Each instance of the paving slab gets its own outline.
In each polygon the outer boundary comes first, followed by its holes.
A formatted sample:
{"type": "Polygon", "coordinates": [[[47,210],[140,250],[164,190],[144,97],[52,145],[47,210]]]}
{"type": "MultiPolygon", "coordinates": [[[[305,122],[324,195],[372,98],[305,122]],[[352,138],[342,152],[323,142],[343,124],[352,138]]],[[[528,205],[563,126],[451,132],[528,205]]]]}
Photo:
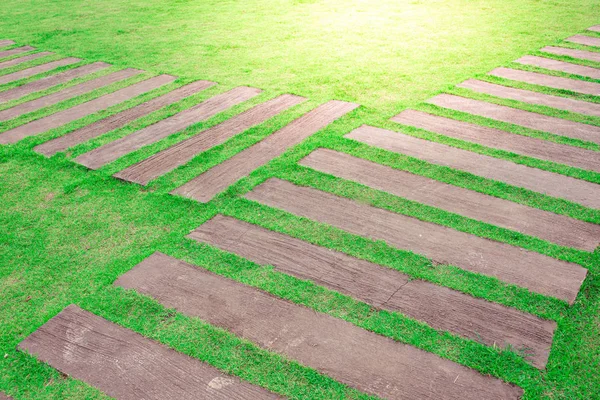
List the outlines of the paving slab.
{"type": "Polygon", "coordinates": [[[3,51],[0,51],[0,59],[12,56],[18,54],[26,52],[35,50],[35,48],[30,46],[23,46],[16,48],[12,49],[3,51]]]}
{"type": "Polygon", "coordinates": [[[339,381],[367,393],[390,399],[514,399],[522,395],[521,389],[421,350],[362,329],[350,323],[286,301],[259,290],[214,274],[156,252],[116,281],[116,285],[151,296],[164,305],[228,330],[269,350],[280,353],[339,381]]]}
{"type": "Polygon", "coordinates": [[[215,85],[215,82],[203,81],[196,81],[167,93],[144,103],[95,122],[70,133],[44,143],[34,148],[36,152],[49,156],[65,150],[78,144],[82,143],[116,129],[120,128],[137,119],[149,114],[170,104],[174,103],[208,88],[215,85]]]}
{"type": "MultiPolygon", "coordinates": [[[[398,123],[415,127],[439,134],[492,148],[498,149],[517,154],[523,155],[600,173],[600,152],[552,142],[542,139],[515,134],[505,131],[434,115],[414,110],[406,110],[391,119],[398,123]]],[[[598,132],[596,136],[591,138],[593,142],[600,143],[600,127],[597,127],[598,132]]]]}
{"type": "Polygon", "coordinates": [[[463,88],[469,89],[479,93],[482,93],[501,98],[509,99],[531,104],[541,105],[557,109],[594,116],[600,116],[600,104],[583,101],[565,97],[555,96],[537,92],[509,87],[478,80],[474,79],[470,79],[456,86],[463,88]]]}
{"type": "Polygon", "coordinates": [[[6,68],[21,64],[30,61],[43,57],[48,56],[53,54],[55,53],[47,52],[40,52],[32,54],[31,54],[17,58],[2,62],[0,62],[0,69],[6,68]]]}
{"type": "Polygon", "coordinates": [[[597,96],[600,96],[600,84],[598,83],[548,75],[535,72],[525,71],[507,68],[496,68],[489,73],[489,75],[495,76],[511,80],[524,82],[530,84],[542,86],[597,96]]]}
{"type": "Polygon", "coordinates": [[[600,209],[600,185],[570,177],[514,163],[509,161],[480,154],[434,142],[387,130],[368,126],[363,126],[350,133],[345,137],[411,157],[417,158],[433,164],[437,164],[464,171],[489,179],[506,183],[558,198],[562,198],[592,208],[600,209]]]}
{"type": "Polygon", "coordinates": [[[286,94],[256,106],[226,121],[158,153],[151,157],[113,175],[120,179],[145,185],[152,180],[188,162],[198,154],[224,142],[228,139],[253,127],[306,100],[302,97],[286,94]]]}
{"type": "Polygon", "coordinates": [[[600,25],[596,25],[594,26],[593,26],[587,29],[587,30],[596,32],[600,32],[600,25]]]}
{"type": "Polygon", "coordinates": [[[396,169],[329,149],[317,149],[299,162],[299,164],[325,173],[349,180],[417,202],[445,210],[463,216],[533,236],[564,246],[576,248],[586,251],[593,252],[600,243],[600,226],[527,206],[448,184],[408,172],[396,169]]]}
{"type": "Polygon", "coordinates": [[[50,71],[59,67],[65,66],[77,63],[81,61],[81,59],[70,57],[42,64],[36,66],[11,73],[0,76],[0,85],[3,84],[9,83],[26,78],[39,74],[50,71]]]}
{"type": "Polygon", "coordinates": [[[202,202],[208,202],[216,195],[243,177],[282,154],[288,149],[300,143],[307,138],[359,106],[357,104],[333,100],[326,103],[309,112],[268,137],[200,175],[170,193],[180,195],[202,202]]]}
{"type": "Polygon", "coordinates": [[[580,59],[591,61],[600,62],[600,52],[594,52],[583,50],[574,49],[559,47],[552,46],[548,46],[541,49],[541,51],[546,53],[565,56],[580,59]]]}
{"type": "Polygon", "coordinates": [[[73,160],[91,169],[97,169],[129,153],[151,144],[182,130],[189,126],[209,118],[234,106],[250,99],[260,94],[262,90],[249,87],[238,87],[218,95],[190,108],[138,131],[79,156],[73,160]]]}
{"type": "Polygon", "coordinates": [[[152,90],[172,82],[177,78],[167,75],[160,75],[143,81],[70,108],[17,127],[13,129],[0,134],[0,143],[14,143],[26,137],[36,135],[58,127],[118,104],[152,90]]]}
{"type": "Polygon", "coordinates": [[[10,46],[15,44],[15,42],[11,40],[0,40],[0,47],[5,47],[10,46]]]}
{"type": "Polygon", "coordinates": [[[217,215],[193,231],[188,237],[238,255],[260,264],[273,266],[277,271],[310,281],[347,295],[380,309],[396,311],[425,322],[434,328],[500,347],[527,348],[532,352],[530,359],[538,368],[543,368],[547,361],[556,324],[525,313],[420,280],[411,280],[406,274],[334,251],[230,217],[217,215]]]}
{"type": "Polygon", "coordinates": [[[0,121],[3,121],[15,118],[21,115],[27,114],[59,103],[91,92],[95,90],[112,84],[132,77],[141,74],[143,71],[132,69],[125,69],[78,84],[64,89],[58,92],[54,93],[26,102],[22,103],[10,108],[0,111],[0,121]]]}
{"type": "Polygon", "coordinates": [[[32,93],[38,92],[89,74],[97,72],[110,66],[109,64],[98,62],[71,69],[60,73],[51,75],[5,91],[0,92],[0,102],[5,102],[21,98],[32,93]]]}
{"type": "Polygon", "coordinates": [[[110,396],[122,400],[153,399],[159,400],[200,399],[238,400],[253,399],[276,399],[281,398],[265,390],[226,374],[207,364],[171,349],[159,343],[88,312],[74,305],[70,305],[24,340],[19,345],[20,350],[29,353],[63,373],[83,381],[110,396]]]}
{"type": "Polygon", "coordinates": [[[574,35],[564,40],[566,41],[587,46],[598,47],[600,47],[600,38],[584,35],[574,35]]]}
{"type": "Polygon", "coordinates": [[[524,56],[515,61],[515,62],[520,64],[534,66],[550,70],[562,72],[586,77],[594,79],[600,79],[600,69],[590,67],[542,57],[534,56],[524,56]]]}
{"type": "Polygon", "coordinates": [[[600,143],[600,127],[536,113],[468,98],[445,94],[441,94],[426,101],[429,103],[438,106],[499,121],[522,126],[536,130],[591,142],[600,143]]]}
{"type": "Polygon", "coordinates": [[[0,393],[0,400],[13,400],[12,398],[5,394],[1,392],[0,393]]]}

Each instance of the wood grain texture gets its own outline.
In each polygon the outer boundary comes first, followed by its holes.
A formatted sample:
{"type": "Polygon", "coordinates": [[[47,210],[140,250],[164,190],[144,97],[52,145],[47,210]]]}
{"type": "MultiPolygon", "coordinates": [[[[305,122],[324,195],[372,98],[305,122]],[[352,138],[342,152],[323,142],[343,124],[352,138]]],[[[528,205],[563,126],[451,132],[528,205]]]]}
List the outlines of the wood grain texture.
{"type": "Polygon", "coordinates": [[[537,56],[525,56],[516,60],[515,62],[520,64],[539,67],[550,70],[557,71],[586,77],[594,79],[600,79],[600,69],[590,67],[566,62],[537,56]]]}
{"type": "Polygon", "coordinates": [[[26,52],[35,50],[35,48],[30,46],[23,46],[16,48],[12,49],[3,51],[0,51],[0,59],[12,56],[18,54],[26,52]]]}
{"type": "Polygon", "coordinates": [[[70,305],[20,343],[19,348],[35,356],[63,373],[85,382],[112,397],[122,400],[154,399],[158,400],[201,399],[237,400],[256,399],[275,399],[279,397],[265,390],[223,373],[209,365],[173,350],[161,344],[79,308],[74,305],[70,305]]]}
{"type": "Polygon", "coordinates": [[[306,100],[302,97],[286,94],[256,106],[224,122],[198,134],[163,151],[114,175],[120,179],[145,185],[152,180],[188,162],[198,154],[224,142],[228,139],[249,129],[306,100]]]}
{"type": "Polygon", "coordinates": [[[552,46],[548,46],[541,49],[541,51],[546,53],[565,56],[580,59],[591,61],[600,62],[600,52],[594,52],[583,50],[574,49],[559,47],[552,46]]]}
{"type": "MultiPolygon", "coordinates": [[[[428,100],[426,102],[442,107],[504,122],[522,126],[532,129],[559,135],[598,143],[600,138],[600,127],[549,116],[486,102],[453,95],[442,94],[428,100]]],[[[515,140],[519,140],[517,135],[512,135],[515,140]]]]}
{"type": "Polygon", "coordinates": [[[296,145],[359,106],[357,104],[339,101],[329,101],[304,115],[258,143],[237,154],[231,158],[212,168],[170,193],[180,195],[202,202],[208,202],[216,195],[246,175],[284,153],[287,149],[296,145]]]}
{"type": "Polygon", "coordinates": [[[47,52],[40,52],[32,54],[31,54],[17,58],[2,62],[0,62],[0,69],[6,68],[14,66],[30,61],[43,57],[48,56],[53,54],[55,53],[47,52]]]}
{"type": "Polygon", "coordinates": [[[81,104],[17,127],[13,129],[0,134],[0,143],[14,143],[26,137],[39,134],[66,124],[118,104],[169,83],[177,78],[167,75],[160,75],[132,85],[81,104]]]}
{"type": "Polygon", "coordinates": [[[238,87],[218,95],[190,108],[138,131],[79,156],[74,161],[91,169],[97,169],[129,153],[156,142],[189,126],[207,119],[234,106],[250,99],[260,94],[261,90],[249,87],[238,87]]]}
{"type": "Polygon", "coordinates": [[[374,146],[436,164],[468,172],[486,178],[502,182],[552,196],[569,200],[593,208],[600,209],[600,185],[566,176],[514,163],[509,161],[488,156],[407,135],[401,133],[368,126],[363,126],[349,133],[346,137],[374,146]]]}
{"type": "Polygon", "coordinates": [[[525,82],[525,83],[553,88],[597,96],[600,96],[600,84],[598,83],[561,77],[542,74],[540,73],[519,70],[507,68],[497,68],[488,73],[491,75],[511,80],[525,82]]]}
{"type": "Polygon", "coordinates": [[[365,330],[347,322],[280,299],[259,290],[214,274],[156,252],[116,281],[116,285],[138,291],[153,297],[167,307],[174,308],[183,313],[203,319],[212,324],[226,329],[267,349],[284,355],[359,390],[388,399],[517,399],[522,393],[521,389],[429,353],[365,330]]]}
{"type": "MultiPolygon", "coordinates": [[[[414,110],[406,110],[391,119],[395,122],[418,128],[457,139],[517,154],[523,155],[596,172],[600,172],[600,152],[552,142],[546,140],[512,133],[505,131],[474,124],[438,116],[414,110]]],[[[590,132],[586,132],[592,141],[600,144],[600,128],[599,126],[597,136],[590,132]]],[[[527,115],[522,116],[524,123],[535,123],[532,119],[527,120],[527,115]]],[[[481,114],[489,114],[482,110],[481,114]]],[[[513,121],[517,118],[509,118],[513,121]]]]}
{"type": "Polygon", "coordinates": [[[276,270],[317,284],[350,296],[380,309],[396,311],[427,323],[435,329],[443,330],[491,345],[530,349],[532,363],[542,369],[547,361],[556,324],[552,321],[545,321],[531,315],[420,280],[410,280],[407,275],[391,269],[305,242],[301,240],[229,217],[217,215],[190,233],[187,237],[238,255],[260,264],[273,266],[276,270]]]}
{"type": "Polygon", "coordinates": [[[585,222],[512,202],[448,184],[425,177],[389,167],[343,153],[327,149],[317,149],[299,162],[299,164],[332,175],[349,180],[417,202],[435,207],[474,219],[541,238],[565,246],[593,252],[600,242],[600,225],[585,222]]]}
{"type": "Polygon", "coordinates": [[[503,281],[523,287],[535,292],[554,297],[573,303],[581,285],[586,276],[587,270],[579,265],[559,260],[505,243],[497,242],[439,225],[371,206],[308,187],[297,186],[283,180],[271,178],[244,195],[248,199],[335,227],[374,240],[383,240],[391,246],[425,256],[440,264],[450,264],[462,269],[498,278],[503,281]]]}
{"type": "Polygon", "coordinates": [[[598,47],[600,47],[600,38],[584,35],[574,35],[564,40],[566,41],[587,46],[598,47]]]}
{"type": "Polygon", "coordinates": [[[50,71],[59,67],[70,65],[82,61],[79,59],[70,57],[42,64],[36,66],[0,76],[0,85],[31,77],[35,75],[50,71]]]}
{"type": "Polygon", "coordinates": [[[49,156],[104,134],[115,129],[120,128],[135,120],[151,113],[170,104],[174,103],[214,85],[214,82],[202,81],[197,81],[167,93],[151,100],[98,121],[50,141],[44,143],[34,148],[36,152],[49,156]]]}
{"type": "Polygon", "coordinates": [[[90,92],[103,87],[126,79],[142,73],[142,71],[133,69],[125,69],[78,84],[64,89],[58,92],[53,93],[27,102],[22,103],[10,108],[0,111],[0,121],[4,121],[45,108],[90,92]]]}
{"type": "MultiPolygon", "coordinates": [[[[540,105],[582,114],[594,116],[600,116],[600,104],[583,101],[570,98],[557,96],[499,85],[474,79],[470,79],[456,86],[463,88],[501,98],[514,100],[526,103],[540,105]]],[[[600,144],[600,135],[594,140],[589,140],[600,144]]]]}
{"type": "Polygon", "coordinates": [[[60,84],[68,82],[72,80],[101,70],[109,67],[110,65],[102,62],[98,62],[67,70],[60,73],[51,75],[5,91],[0,92],[0,102],[5,102],[17,99],[27,95],[47,89],[60,84]]]}

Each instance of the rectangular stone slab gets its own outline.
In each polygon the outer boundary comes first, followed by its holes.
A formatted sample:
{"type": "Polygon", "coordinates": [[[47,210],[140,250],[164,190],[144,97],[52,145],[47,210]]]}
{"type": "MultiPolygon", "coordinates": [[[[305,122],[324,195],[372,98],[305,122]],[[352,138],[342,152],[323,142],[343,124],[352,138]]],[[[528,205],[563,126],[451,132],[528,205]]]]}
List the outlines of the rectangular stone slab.
{"type": "Polygon", "coordinates": [[[209,118],[234,106],[257,96],[262,90],[249,87],[238,87],[229,91],[211,98],[199,104],[138,131],[79,156],[73,160],[91,169],[97,169],[129,153],[156,142],[189,126],[209,118]]]}
{"type": "Polygon", "coordinates": [[[0,143],[14,143],[26,137],[36,135],[58,127],[118,104],[152,90],[172,82],[177,78],[167,75],[160,75],[132,85],[81,104],[17,127],[13,129],[0,134],[0,143]]]}
{"type": "Polygon", "coordinates": [[[10,46],[15,44],[15,42],[11,40],[0,40],[0,47],[5,47],[10,46]]]}
{"type": "Polygon", "coordinates": [[[600,25],[596,25],[594,26],[593,26],[587,29],[587,30],[596,32],[600,32],[600,25]]]}
{"type": "Polygon", "coordinates": [[[317,149],[299,162],[299,164],[332,175],[349,180],[417,202],[445,210],[454,213],[533,236],[565,246],[593,252],[600,242],[600,226],[516,203],[438,181],[328,149],[317,149]]]}
{"type": "Polygon", "coordinates": [[[202,202],[208,202],[216,195],[249,173],[284,153],[287,149],[296,145],[359,106],[356,104],[339,101],[330,101],[313,110],[256,144],[218,165],[205,172],[187,183],[170,193],[180,195],[202,202]]]}
{"type": "MultiPolygon", "coordinates": [[[[479,93],[482,93],[501,98],[510,99],[531,104],[535,104],[587,115],[596,116],[600,116],[600,104],[583,101],[579,100],[520,89],[508,87],[474,79],[470,79],[456,86],[463,88],[469,89],[479,93]]],[[[600,136],[597,139],[600,143],[600,136]]]]}
{"type": "Polygon", "coordinates": [[[59,67],[70,65],[81,61],[81,59],[73,58],[66,58],[57,60],[18,71],[4,75],[0,76],[0,85],[31,77],[35,75],[50,71],[59,67]]]}
{"type": "Polygon", "coordinates": [[[424,321],[434,328],[500,347],[527,348],[532,352],[530,360],[538,367],[543,368],[547,361],[556,324],[552,321],[546,321],[525,313],[420,280],[412,280],[406,275],[398,271],[349,256],[345,254],[308,243],[301,240],[229,217],[217,215],[193,231],[188,237],[238,255],[259,264],[274,266],[276,270],[317,284],[350,296],[378,308],[402,313],[416,319],[424,321]]]}
{"type": "Polygon", "coordinates": [[[154,99],[95,122],[72,132],[42,144],[33,149],[37,152],[49,156],[99,136],[116,129],[122,127],[135,120],[151,113],[168,105],[176,102],[215,85],[215,83],[207,81],[196,81],[167,93],[154,99]]]}
{"type": "Polygon", "coordinates": [[[51,75],[5,91],[0,92],[0,102],[6,102],[12,100],[18,99],[29,94],[41,91],[63,83],[68,82],[76,78],[84,76],[101,70],[109,67],[110,65],[102,62],[98,62],[67,70],[60,73],[51,75]]]}
{"type": "Polygon", "coordinates": [[[425,256],[440,264],[450,264],[466,270],[494,277],[544,295],[555,297],[573,303],[588,270],[578,265],[558,260],[505,243],[497,242],[439,225],[364,204],[312,188],[296,186],[286,181],[272,178],[252,190],[245,197],[271,207],[278,208],[305,218],[309,218],[373,240],[382,240],[394,247],[425,256]]]}
{"type": "Polygon", "coordinates": [[[167,149],[143,161],[113,175],[120,179],[145,185],[152,180],[188,162],[198,154],[224,142],[228,139],[257,125],[297,104],[307,100],[301,97],[287,94],[256,106],[251,109],[182,142],[178,143],[167,149]]]}
{"type": "Polygon", "coordinates": [[[35,50],[35,48],[30,46],[23,46],[21,47],[3,51],[0,51],[0,59],[12,56],[18,54],[26,52],[35,50]]]}
{"type": "Polygon", "coordinates": [[[520,64],[534,66],[550,70],[563,72],[595,79],[600,79],[600,69],[579,65],[557,60],[535,56],[524,56],[515,61],[515,62],[520,64]]]}
{"type": "Polygon", "coordinates": [[[118,279],[116,285],[151,296],[164,305],[228,330],[269,350],[280,353],[339,381],[367,393],[390,399],[443,399],[447,400],[516,399],[523,394],[521,389],[421,350],[365,330],[350,323],[281,299],[252,287],[231,280],[156,252],[118,279]]]}
{"type": "Polygon", "coordinates": [[[600,143],[600,127],[522,110],[518,109],[463,97],[445,94],[441,94],[426,101],[434,105],[479,116],[526,127],[532,129],[572,138],[598,143],[600,143]]]}
{"type": "Polygon", "coordinates": [[[583,35],[574,35],[564,40],[566,41],[578,44],[595,47],[600,47],[600,38],[596,37],[589,36],[583,35]]]}
{"type": "MultiPolygon", "coordinates": [[[[600,172],[600,152],[552,142],[542,139],[515,134],[501,130],[438,116],[414,110],[406,110],[391,119],[398,123],[415,127],[439,134],[489,147],[503,150],[514,153],[567,165],[591,171],[600,172]]],[[[593,142],[600,143],[600,127],[597,127],[598,133],[593,142]]],[[[525,123],[531,120],[524,119],[525,123]]]]}
{"type": "Polygon", "coordinates": [[[535,85],[564,90],[597,96],[600,96],[600,84],[586,81],[548,75],[534,72],[505,68],[497,68],[488,73],[491,75],[511,80],[524,82],[535,85]]]}
{"type": "Polygon", "coordinates": [[[18,105],[0,112],[0,121],[3,121],[15,118],[21,115],[27,114],[41,109],[79,96],[91,92],[95,90],[132,77],[141,73],[143,71],[132,69],[125,69],[113,73],[90,80],[64,89],[60,91],[18,105]]]}
{"type": "Polygon", "coordinates": [[[600,62],[600,52],[594,52],[582,50],[566,48],[560,47],[548,46],[541,49],[541,51],[546,53],[565,56],[580,59],[591,61],[600,62]]]}
{"type": "Polygon", "coordinates": [[[17,65],[43,57],[48,56],[53,54],[55,53],[47,52],[40,52],[38,53],[30,54],[28,55],[2,62],[0,62],[0,69],[11,67],[17,65]]]}
{"type": "Polygon", "coordinates": [[[504,160],[476,153],[392,131],[367,126],[363,126],[351,132],[346,137],[374,146],[436,164],[467,172],[490,179],[506,183],[559,198],[563,198],[593,208],[600,209],[600,185],[554,173],[529,167],[504,160]]]}
{"type": "Polygon", "coordinates": [[[70,305],[34,332],[19,344],[20,350],[29,353],[63,373],[85,382],[112,397],[122,400],[153,399],[159,400],[200,399],[240,400],[247,399],[276,399],[280,397],[265,390],[226,374],[207,364],[171,349],[159,343],[88,312],[74,305],[70,305]]]}

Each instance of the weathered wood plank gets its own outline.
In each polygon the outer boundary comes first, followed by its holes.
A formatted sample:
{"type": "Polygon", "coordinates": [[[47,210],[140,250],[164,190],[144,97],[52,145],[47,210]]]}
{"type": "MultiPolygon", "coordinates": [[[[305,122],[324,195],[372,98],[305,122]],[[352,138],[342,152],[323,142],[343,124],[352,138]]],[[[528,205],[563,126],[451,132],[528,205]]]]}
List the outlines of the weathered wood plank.
{"type": "Polygon", "coordinates": [[[17,58],[2,62],[0,62],[0,69],[6,68],[14,66],[30,61],[43,57],[48,56],[53,54],[55,53],[47,52],[40,52],[32,54],[31,54],[17,58]]]}
{"type": "Polygon", "coordinates": [[[59,67],[70,65],[82,61],[79,59],[70,57],[42,64],[36,66],[11,73],[0,76],[0,85],[13,82],[22,79],[31,77],[35,75],[50,71],[59,67]]]}
{"type": "Polygon", "coordinates": [[[0,47],[5,47],[10,46],[15,44],[15,42],[11,40],[3,39],[5,40],[0,40],[0,47]]]}
{"type": "Polygon", "coordinates": [[[524,56],[515,61],[515,62],[520,64],[534,66],[550,70],[563,72],[595,79],[600,79],[600,69],[590,67],[566,62],[543,57],[533,56],[524,56]]]}
{"type": "Polygon", "coordinates": [[[564,40],[566,41],[587,46],[598,47],[600,47],[600,38],[584,35],[579,35],[579,34],[570,37],[564,40]]]}
{"type": "Polygon", "coordinates": [[[3,51],[0,51],[0,59],[12,56],[18,54],[26,52],[35,50],[35,48],[30,46],[23,46],[21,47],[3,51]]]}
{"type": "Polygon", "coordinates": [[[564,56],[591,61],[600,62],[600,52],[594,52],[582,50],[551,46],[548,46],[541,49],[541,51],[546,53],[564,56]]]}
{"type": "Polygon", "coordinates": [[[491,75],[511,80],[524,82],[530,84],[575,92],[597,96],[600,96],[600,84],[586,81],[553,76],[539,73],[506,68],[497,68],[488,73],[491,75]]]}

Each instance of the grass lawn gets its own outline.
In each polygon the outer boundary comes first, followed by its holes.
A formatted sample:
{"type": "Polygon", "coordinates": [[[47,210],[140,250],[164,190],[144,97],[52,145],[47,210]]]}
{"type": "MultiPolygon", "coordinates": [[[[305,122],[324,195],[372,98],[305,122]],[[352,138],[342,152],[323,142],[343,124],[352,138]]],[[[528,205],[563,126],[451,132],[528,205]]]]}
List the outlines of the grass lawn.
{"type": "MultiPolygon", "coordinates": [[[[339,0],[157,1],[6,0],[0,3],[0,37],[56,53],[182,77],[173,86],[199,79],[213,80],[220,85],[48,160],[32,151],[34,146],[162,92],[168,88],[11,146],[0,146],[0,389],[18,398],[104,398],[100,392],[55,370],[16,350],[17,344],[71,302],[228,372],[292,398],[371,398],[316,372],[195,319],[167,310],[151,299],[111,286],[115,279],[155,251],[161,251],[392,338],[402,341],[523,387],[526,399],[600,399],[600,252],[585,253],[410,201],[296,165],[297,161],[319,147],[332,148],[394,167],[582,220],[600,223],[600,211],[397,155],[343,139],[343,135],[363,124],[372,124],[598,183],[600,174],[460,142],[415,129],[407,130],[387,120],[408,106],[597,151],[600,146],[447,111],[419,103],[444,90],[600,126],[600,119],[497,99],[451,88],[456,84],[510,62],[598,23],[598,0],[411,0],[339,0]],[[527,349],[493,348],[437,330],[398,313],[374,310],[364,303],[183,237],[216,213],[223,213],[443,285],[558,322],[547,370],[539,371],[520,357],[527,349]],[[254,203],[238,196],[270,177],[278,177],[482,236],[583,265],[590,271],[574,306],[487,277],[444,265],[434,266],[426,258],[254,203]],[[357,102],[363,106],[237,183],[206,205],[167,194],[174,188],[256,142],[317,105],[331,99],[357,102]],[[238,136],[143,188],[117,181],[109,175],[281,92],[305,96],[310,100],[238,136]],[[237,85],[251,85],[265,90],[259,97],[92,172],[68,160],[237,85]]],[[[35,119],[81,101],[77,99],[34,114],[35,119]]],[[[549,93],[600,102],[600,97],[576,95],[544,88],[549,93]]],[[[27,121],[21,119],[0,124],[0,132],[27,121]]]]}

